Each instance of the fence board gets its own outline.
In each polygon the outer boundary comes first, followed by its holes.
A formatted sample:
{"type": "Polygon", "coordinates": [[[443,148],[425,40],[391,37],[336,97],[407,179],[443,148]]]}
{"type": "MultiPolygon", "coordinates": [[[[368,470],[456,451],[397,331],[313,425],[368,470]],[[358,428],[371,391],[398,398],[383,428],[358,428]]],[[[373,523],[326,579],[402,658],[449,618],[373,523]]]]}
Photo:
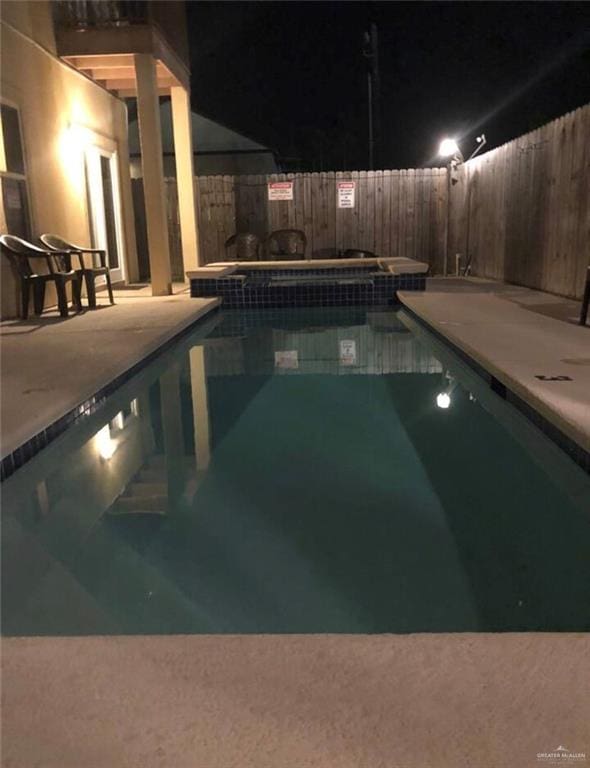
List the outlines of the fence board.
{"type": "MultiPolygon", "coordinates": [[[[578,211],[576,227],[576,249],[581,254],[588,251],[590,240],[590,139],[590,109],[586,109],[581,114],[578,126],[578,134],[580,141],[576,151],[576,163],[574,170],[579,191],[578,198],[578,211]]],[[[587,254],[587,260],[585,264],[582,256],[576,259],[575,286],[583,286],[587,272],[586,268],[590,260],[590,254],[587,254]]]]}
{"type": "Polygon", "coordinates": [[[336,212],[337,208],[336,191],[336,177],[334,172],[328,172],[325,179],[326,201],[325,199],[326,211],[326,238],[327,248],[334,249],[336,245],[336,212]]]}
{"type": "Polygon", "coordinates": [[[303,202],[304,206],[303,223],[303,230],[306,234],[308,238],[306,256],[310,258],[314,248],[313,225],[312,183],[312,177],[309,175],[304,175],[303,180],[303,202]]]}
{"type": "Polygon", "coordinates": [[[391,254],[391,171],[387,170],[383,172],[382,185],[382,199],[381,203],[382,207],[382,220],[381,253],[388,258],[391,254]]]}
{"type": "Polygon", "coordinates": [[[401,224],[400,205],[400,181],[401,171],[394,170],[391,174],[390,214],[390,225],[391,229],[390,240],[390,248],[391,255],[395,257],[400,255],[400,228],[401,224]]]}
{"type": "Polygon", "coordinates": [[[373,182],[372,186],[374,190],[374,196],[373,200],[374,210],[374,239],[373,237],[374,246],[372,250],[376,253],[383,254],[383,206],[384,202],[383,187],[383,171],[374,171],[373,176],[373,182]]]}

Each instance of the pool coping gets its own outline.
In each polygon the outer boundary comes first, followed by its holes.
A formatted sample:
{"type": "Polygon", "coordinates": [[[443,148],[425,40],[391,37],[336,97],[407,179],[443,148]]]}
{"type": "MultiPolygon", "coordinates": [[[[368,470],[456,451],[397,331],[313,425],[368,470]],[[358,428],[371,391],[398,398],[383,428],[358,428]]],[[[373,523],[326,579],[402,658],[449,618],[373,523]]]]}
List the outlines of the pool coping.
{"type": "Polygon", "coordinates": [[[175,325],[169,334],[162,338],[151,340],[141,352],[139,358],[133,362],[133,356],[130,356],[131,364],[97,388],[93,394],[84,398],[59,417],[55,419],[5,455],[0,459],[0,482],[3,482],[65,432],[68,428],[85,420],[99,410],[104,404],[107,398],[138,373],[162,353],[177,343],[185,336],[194,331],[196,327],[213,313],[218,312],[221,304],[220,299],[210,298],[207,304],[199,308],[194,314],[175,325]]]}
{"type": "Polygon", "coordinates": [[[241,269],[250,271],[267,270],[307,270],[311,271],[320,269],[332,271],[344,268],[369,267],[396,274],[427,274],[430,268],[429,263],[405,257],[381,257],[376,256],[367,258],[298,259],[243,261],[228,261],[212,262],[195,270],[185,272],[188,279],[197,279],[203,276],[207,277],[208,273],[226,269],[234,271],[241,269]]]}
{"type": "Polygon", "coordinates": [[[497,378],[491,369],[495,367],[491,364],[486,366],[483,355],[481,360],[476,359],[457,342],[433,325],[405,302],[403,297],[397,296],[404,311],[416,322],[449,348],[459,359],[467,365],[500,397],[511,404],[556,445],[573,461],[587,473],[590,474],[590,452],[568,435],[555,423],[544,415],[536,408],[534,403],[527,400],[511,386],[497,378]]]}

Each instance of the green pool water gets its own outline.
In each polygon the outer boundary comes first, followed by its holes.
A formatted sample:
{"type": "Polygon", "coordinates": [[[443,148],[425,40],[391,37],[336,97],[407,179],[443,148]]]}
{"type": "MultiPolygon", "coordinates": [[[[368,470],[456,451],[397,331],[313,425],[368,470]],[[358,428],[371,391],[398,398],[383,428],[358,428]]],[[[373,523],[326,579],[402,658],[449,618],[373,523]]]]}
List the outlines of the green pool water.
{"type": "Polygon", "coordinates": [[[96,414],[71,429],[4,483],[2,517],[2,630],[5,635],[172,633],[351,633],[491,631],[569,631],[590,629],[590,482],[588,476],[436,341],[396,311],[358,308],[215,314],[120,389],[96,414]]]}

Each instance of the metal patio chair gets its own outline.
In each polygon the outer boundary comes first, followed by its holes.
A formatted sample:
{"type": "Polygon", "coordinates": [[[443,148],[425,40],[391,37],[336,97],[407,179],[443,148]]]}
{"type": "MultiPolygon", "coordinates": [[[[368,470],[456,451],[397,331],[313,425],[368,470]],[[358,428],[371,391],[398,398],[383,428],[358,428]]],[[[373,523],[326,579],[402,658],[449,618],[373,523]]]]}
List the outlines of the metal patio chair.
{"type": "Polygon", "coordinates": [[[304,260],[307,243],[307,238],[303,231],[295,229],[283,229],[271,232],[266,241],[266,247],[267,259],[272,260],[277,259],[282,260],[299,258],[304,260]]]}
{"type": "Polygon", "coordinates": [[[240,261],[244,260],[249,261],[259,260],[260,256],[260,239],[256,234],[249,232],[237,233],[228,238],[225,243],[226,257],[228,252],[231,248],[235,248],[235,256],[236,260],[240,261]]]}
{"type": "Polygon", "coordinates": [[[89,307],[93,309],[97,307],[96,296],[96,277],[105,276],[111,306],[115,304],[113,294],[110,272],[106,259],[106,251],[102,249],[95,249],[87,248],[71,243],[56,235],[47,233],[42,235],[39,240],[51,250],[77,256],[80,266],[75,270],[79,276],[80,284],[84,278],[86,286],[89,307]],[[96,254],[99,258],[100,266],[96,266],[93,258],[96,254]],[[84,259],[84,255],[88,255],[91,260],[89,265],[84,259]]]}
{"type": "Polygon", "coordinates": [[[59,310],[61,317],[68,317],[67,283],[72,282],[73,303],[77,311],[81,311],[81,284],[79,275],[71,266],[71,256],[69,252],[43,249],[17,236],[2,234],[0,238],[0,246],[8,258],[20,282],[21,318],[27,320],[31,287],[33,291],[34,309],[36,314],[40,315],[44,307],[45,291],[47,282],[53,282],[56,288],[59,310]],[[35,262],[43,264],[44,269],[40,270],[35,266],[35,262]]]}

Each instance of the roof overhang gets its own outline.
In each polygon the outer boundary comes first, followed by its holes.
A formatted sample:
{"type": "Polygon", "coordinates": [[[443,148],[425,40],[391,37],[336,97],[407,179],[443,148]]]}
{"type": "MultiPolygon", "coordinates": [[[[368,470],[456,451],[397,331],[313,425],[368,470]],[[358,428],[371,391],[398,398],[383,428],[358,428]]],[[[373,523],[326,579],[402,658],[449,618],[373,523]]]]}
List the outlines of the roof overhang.
{"type": "Polygon", "coordinates": [[[69,30],[60,32],[59,47],[61,58],[109,90],[115,92],[122,97],[132,97],[137,95],[137,87],[134,60],[134,54],[149,53],[156,59],[156,75],[158,91],[162,94],[169,94],[170,88],[178,85],[190,90],[190,72],[186,66],[155,28],[146,25],[129,27],[114,34],[112,30],[97,29],[89,30],[69,30]]]}

